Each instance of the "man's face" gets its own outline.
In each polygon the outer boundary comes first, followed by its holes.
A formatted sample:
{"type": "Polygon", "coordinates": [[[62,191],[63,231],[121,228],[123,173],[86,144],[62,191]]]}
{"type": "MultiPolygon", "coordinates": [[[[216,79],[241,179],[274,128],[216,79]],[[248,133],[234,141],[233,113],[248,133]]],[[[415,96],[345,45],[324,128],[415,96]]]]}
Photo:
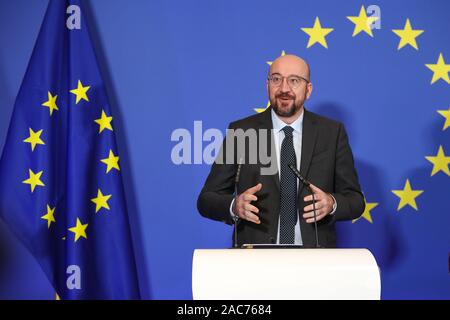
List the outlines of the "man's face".
{"type": "Polygon", "coordinates": [[[271,68],[269,76],[278,81],[270,81],[269,79],[267,84],[270,103],[276,114],[282,117],[290,117],[299,112],[310,95],[312,90],[312,85],[307,81],[309,76],[305,67],[297,63],[290,61],[275,61],[271,68]],[[277,84],[275,83],[279,81],[281,77],[281,83],[277,84]]]}

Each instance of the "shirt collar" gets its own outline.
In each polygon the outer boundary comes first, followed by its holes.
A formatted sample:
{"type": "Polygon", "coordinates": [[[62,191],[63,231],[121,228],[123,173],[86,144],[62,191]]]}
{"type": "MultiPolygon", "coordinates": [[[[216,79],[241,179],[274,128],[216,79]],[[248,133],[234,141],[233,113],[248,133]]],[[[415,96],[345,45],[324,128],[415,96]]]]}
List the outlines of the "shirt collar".
{"type": "MultiPolygon", "coordinates": [[[[284,122],[278,117],[273,109],[272,108],[271,113],[273,128],[277,133],[281,130],[286,126],[288,125],[284,122]]],[[[302,113],[299,118],[289,125],[298,133],[301,133],[304,115],[304,111],[303,109],[302,113]]]]}

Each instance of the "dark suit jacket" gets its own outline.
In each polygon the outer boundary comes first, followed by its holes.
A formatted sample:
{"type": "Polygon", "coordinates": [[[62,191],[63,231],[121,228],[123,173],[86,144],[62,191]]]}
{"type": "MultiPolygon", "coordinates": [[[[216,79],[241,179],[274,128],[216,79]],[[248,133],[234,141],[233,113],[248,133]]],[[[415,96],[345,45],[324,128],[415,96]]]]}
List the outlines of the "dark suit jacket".
{"type": "MultiPolygon", "coordinates": [[[[365,204],[354,165],[353,156],[343,124],[304,110],[300,172],[302,176],[321,189],[333,195],[337,202],[337,209],[335,213],[330,215],[318,222],[319,243],[323,247],[336,247],[335,221],[348,220],[359,218],[364,210],[365,204]]],[[[262,188],[256,195],[259,199],[251,204],[259,208],[261,224],[256,224],[243,220],[238,223],[238,244],[251,243],[275,243],[278,231],[279,209],[279,177],[278,172],[272,175],[262,175],[260,170],[263,165],[258,157],[257,164],[250,164],[247,156],[241,170],[237,191],[240,193],[257,184],[262,182],[262,188]]],[[[202,216],[230,224],[233,223],[230,213],[230,205],[234,195],[234,185],[238,160],[236,155],[233,164],[222,164],[214,163],[203,188],[198,198],[197,207],[202,216]]],[[[272,130],[271,107],[262,113],[254,115],[230,124],[229,129],[266,129],[268,133],[268,153],[272,154],[274,146],[270,128],[272,130]]],[[[315,246],[314,224],[308,224],[302,216],[304,206],[308,204],[302,200],[310,192],[299,182],[298,197],[300,225],[304,247],[311,247],[315,246]]],[[[227,145],[225,138],[221,152],[225,152],[227,145]]]]}

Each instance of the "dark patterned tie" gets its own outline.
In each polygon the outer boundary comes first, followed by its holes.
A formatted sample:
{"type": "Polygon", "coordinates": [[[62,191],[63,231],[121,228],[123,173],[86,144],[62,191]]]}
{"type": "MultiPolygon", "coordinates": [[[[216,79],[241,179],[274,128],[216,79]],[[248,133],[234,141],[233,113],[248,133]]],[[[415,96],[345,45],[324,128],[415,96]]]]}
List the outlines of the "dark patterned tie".
{"type": "Polygon", "coordinates": [[[295,226],[297,222],[297,179],[293,172],[289,169],[288,165],[293,163],[296,167],[296,157],[293,142],[293,128],[289,126],[285,126],[282,130],[286,134],[281,146],[280,157],[280,240],[280,244],[294,244],[295,236],[295,226]]]}

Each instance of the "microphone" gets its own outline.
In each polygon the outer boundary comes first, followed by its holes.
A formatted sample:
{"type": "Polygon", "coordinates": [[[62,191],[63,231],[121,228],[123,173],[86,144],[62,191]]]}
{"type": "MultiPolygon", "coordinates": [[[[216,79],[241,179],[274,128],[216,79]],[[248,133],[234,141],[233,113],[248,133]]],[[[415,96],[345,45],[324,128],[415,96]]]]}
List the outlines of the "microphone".
{"type": "Polygon", "coordinates": [[[303,177],[297,169],[295,165],[293,164],[289,164],[288,167],[293,171],[296,176],[304,185],[310,189],[310,182],[303,177]]]}
{"type": "Polygon", "coordinates": [[[315,232],[316,244],[316,248],[320,248],[319,244],[318,235],[317,221],[315,205],[315,199],[314,194],[311,187],[310,186],[310,182],[303,177],[294,164],[289,164],[288,166],[292,171],[297,178],[307,187],[311,194],[313,199],[313,206],[314,222],[315,232]]]}
{"type": "MultiPolygon", "coordinates": [[[[235,177],[234,186],[234,191],[236,197],[238,194],[237,186],[238,186],[240,175],[242,163],[242,158],[240,158],[238,164],[237,172],[235,177]]],[[[239,221],[239,216],[235,214],[233,215],[234,225],[234,248],[238,248],[237,239],[237,225],[239,221]]]]}

